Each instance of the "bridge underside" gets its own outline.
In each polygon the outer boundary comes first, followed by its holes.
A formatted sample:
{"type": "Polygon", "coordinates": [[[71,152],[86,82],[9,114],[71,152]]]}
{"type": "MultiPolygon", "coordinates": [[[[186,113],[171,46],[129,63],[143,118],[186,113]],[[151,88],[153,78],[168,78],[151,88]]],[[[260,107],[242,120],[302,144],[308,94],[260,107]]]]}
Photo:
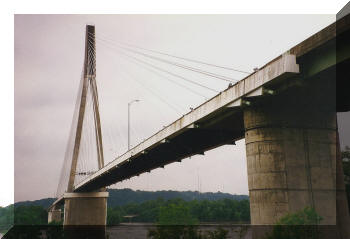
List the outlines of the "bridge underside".
{"type": "Polygon", "coordinates": [[[175,162],[181,162],[182,159],[199,154],[204,154],[205,151],[212,149],[225,144],[234,144],[235,141],[244,137],[244,130],[242,112],[229,109],[227,112],[227,117],[219,121],[210,127],[204,127],[189,129],[185,132],[172,138],[161,144],[157,147],[129,160],[122,163],[116,168],[111,169],[108,173],[103,175],[90,184],[75,190],[78,191],[88,191],[95,190],[101,187],[101,185],[109,185],[141,174],[166,165],[175,162]],[[242,127],[236,128],[237,124],[242,127]]]}

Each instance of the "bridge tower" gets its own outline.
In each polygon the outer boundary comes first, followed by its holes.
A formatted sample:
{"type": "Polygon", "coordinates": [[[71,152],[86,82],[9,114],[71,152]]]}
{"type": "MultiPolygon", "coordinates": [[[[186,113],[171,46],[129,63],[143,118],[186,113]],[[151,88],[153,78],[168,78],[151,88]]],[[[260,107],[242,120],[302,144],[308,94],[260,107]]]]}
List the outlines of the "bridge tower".
{"type": "MultiPolygon", "coordinates": [[[[95,141],[96,143],[96,151],[98,169],[101,169],[104,165],[103,148],[101,126],[96,79],[96,58],[95,35],[95,26],[87,24],[85,36],[85,52],[82,83],[81,83],[76,112],[77,116],[76,121],[72,120],[75,134],[71,135],[73,138],[73,151],[68,162],[69,171],[67,187],[60,203],[64,202],[64,213],[63,226],[70,226],[86,225],[95,226],[106,226],[107,202],[108,192],[103,188],[94,192],[74,193],[74,185],[77,175],[81,174],[88,175],[88,172],[78,172],[77,169],[79,154],[81,154],[81,149],[84,120],[84,116],[86,112],[88,93],[91,98],[93,116],[95,141]]],[[[60,221],[61,212],[57,207],[55,203],[49,210],[49,221],[60,221]]]]}

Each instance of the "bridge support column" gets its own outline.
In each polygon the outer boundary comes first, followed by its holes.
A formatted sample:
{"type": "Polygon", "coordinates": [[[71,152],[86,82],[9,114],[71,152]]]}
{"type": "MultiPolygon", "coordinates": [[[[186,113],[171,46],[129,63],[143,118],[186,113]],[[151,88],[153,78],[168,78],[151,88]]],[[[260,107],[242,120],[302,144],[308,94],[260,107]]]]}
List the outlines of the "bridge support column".
{"type": "Polygon", "coordinates": [[[107,208],[107,204],[108,192],[92,192],[90,193],[68,193],[64,194],[65,205],[64,208],[64,220],[63,225],[66,226],[82,226],[80,225],[89,226],[106,226],[107,208]]]}
{"type": "Polygon", "coordinates": [[[56,206],[53,206],[48,212],[48,223],[56,222],[60,222],[62,220],[61,215],[61,209],[57,209],[56,206]]]}
{"type": "Polygon", "coordinates": [[[262,104],[246,108],[244,114],[246,148],[251,218],[251,225],[273,225],[284,215],[301,210],[308,206],[313,207],[322,218],[319,224],[336,226],[336,213],[337,189],[336,174],[340,172],[336,170],[337,152],[337,137],[336,114],[332,107],[324,107],[326,100],[321,100],[315,96],[308,97],[295,95],[294,97],[276,98],[262,104]]]}

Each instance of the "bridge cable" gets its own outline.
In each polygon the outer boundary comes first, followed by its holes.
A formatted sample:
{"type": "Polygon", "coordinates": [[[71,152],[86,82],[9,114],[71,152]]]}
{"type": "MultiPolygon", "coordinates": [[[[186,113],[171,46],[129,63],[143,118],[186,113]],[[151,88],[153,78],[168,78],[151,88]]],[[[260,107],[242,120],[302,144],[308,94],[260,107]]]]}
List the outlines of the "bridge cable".
{"type": "Polygon", "coordinates": [[[200,96],[206,99],[207,101],[208,97],[186,86],[163,75],[154,70],[153,70],[149,67],[141,64],[136,61],[133,59],[131,60],[127,58],[124,59],[128,59],[128,61],[133,63],[150,72],[156,75],[162,79],[164,79],[173,83],[181,87],[190,91],[195,94],[195,95],[200,96]]]}
{"type": "Polygon", "coordinates": [[[113,40],[108,38],[104,36],[105,39],[120,44],[135,48],[159,54],[183,60],[192,62],[209,66],[227,70],[238,72],[246,74],[251,74],[251,72],[240,70],[238,69],[225,66],[222,66],[197,60],[184,57],[177,56],[167,53],[156,50],[153,50],[142,47],[127,43],[113,40]]]}
{"type": "Polygon", "coordinates": [[[181,108],[183,107],[177,106],[176,107],[171,104],[167,102],[167,100],[151,89],[151,88],[144,84],[140,81],[134,76],[129,72],[125,70],[125,67],[123,70],[128,76],[129,74],[129,78],[133,79],[135,81],[146,89],[154,96],[158,98],[164,103],[168,106],[170,107],[178,113],[182,114],[181,110],[177,109],[177,107],[181,108]]]}
{"type": "MultiPolygon", "coordinates": [[[[163,69],[150,63],[144,61],[129,55],[113,47],[109,46],[105,44],[101,44],[104,45],[104,46],[114,50],[123,55],[134,60],[142,63],[160,71],[164,72],[168,74],[186,81],[201,87],[214,92],[217,93],[221,92],[201,84],[197,82],[191,80],[182,76],[171,72],[163,69]]],[[[100,43],[102,43],[101,41],[100,43]]]]}
{"type": "Polygon", "coordinates": [[[220,91],[214,89],[206,86],[202,84],[196,82],[182,76],[168,71],[160,67],[144,61],[137,58],[133,56],[131,56],[122,51],[120,50],[122,49],[117,49],[114,47],[109,45],[104,42],[99,41],[100,44],[113,50],[135,61],[142,63],[151,67],[158,70],[159,71],[164,72],[173,76],[181,79],[196,85],[206,89],[214,92],[219,93],[220,91]]]}
{"type": "MultiPolygon", "coordinates": [[[[159,92],[155,92],[156,88],[154,87],[151,88],[146,85],[137,79],[137,77],[133,76],[130,72],[125,70],[126,67],[123,67],[120,69],[122,73],[124,70],[124,74],[126,75],[133,80],[133,81],[142,86],[141,88],[143,89],[143,88],[145,89],[149,92],[155,97],[159,99],[164,103],[165,103],[176,112],[179,113],[180,113],[185,110],[182,105],[178,104],[175,104],[173,105],[166,100],[166,99],[161,96],[159,92]]],[[[121,55],[117,55],[119,58],[126,62],[132,62],[133,64],[137,64],[132,61],[130,61],[125,55],[127,54],[123,54],[121,55]]]]}
{"type": "MultiPolygon", "coordinates": [[[[130,49],[129,48],[116,45],[115,46],[117,47],[126,50],[135,54],[141,55],[148,58],[172,65],[178,67],[195,72],[201,74],[218,79],[224,81],[232,83],[239,81],[239,80],[232,78],[207,71],[201,69],[188,66],[175,62],[164,59],[147,54],[130,49]]],[[[98,39],[106,42],[107,43],[107,41],[100,38],[96,38],[98,39]]],[[[113,44],[111,43],[109,43],[109,44],[113,44]]]]}

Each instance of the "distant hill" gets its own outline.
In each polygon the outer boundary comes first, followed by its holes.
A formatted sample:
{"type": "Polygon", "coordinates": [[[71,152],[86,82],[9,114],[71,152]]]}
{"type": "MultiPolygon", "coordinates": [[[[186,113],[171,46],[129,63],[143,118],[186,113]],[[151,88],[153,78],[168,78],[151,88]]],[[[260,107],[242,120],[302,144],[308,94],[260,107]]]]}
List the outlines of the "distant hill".
{"type": "MultiPolygon", "coordinates": [[[[119,206],[131,203],[135,203],[138,204],[146,201],[159,199],[160,198],[166,200],[177,198],[180,198],[186,201],[195,200],[208,200],[212,201],[227,198],[227,199],[242,200],[250,198],[246,195],[234,195],[226,193],[217,192],[217,193],[208,192],[206,193],[202,193],[191,191],[146,191],[127,189],[108,189],[109,194],[108,203],[108,207],[112,207],[119,206]]],[[[32,201],[24,201],[15,203],[15,207],[16,206],[26,205],[24,206],[32,205],[38,205],[47,208],[57,199],[54,198],[48,198],[32,201]]]]}
{"type": "Polygon", "coordinates": [[[31,206],[29,205],[42,206],[43,208],[47,208],[57,199],[55,198],[47,198],[38,200],[30,201],[23,201],[15,203],[15,207],[20,206],[31,206]]]}
{"type": "Polygon", "coordinates": [[[151,200],[155,200],[159,198],[166,200],[177,198],[180,198],[186,201],[195,200],[217,200],[226,198],[231,199],[239,200],[248,199],[248,195],[234,195],[226,193],[216,192],[218,193],[213,193],[209,192],[205,193],[200,193],[192,191],[154,191],[156,192],[148,191],[142,191],[138,190],[136,191],[129,189],[110,189],[109,192],[108,205],[112,207],[114,206],[123,205],[130,203],[140,203],[151,200]]]}

